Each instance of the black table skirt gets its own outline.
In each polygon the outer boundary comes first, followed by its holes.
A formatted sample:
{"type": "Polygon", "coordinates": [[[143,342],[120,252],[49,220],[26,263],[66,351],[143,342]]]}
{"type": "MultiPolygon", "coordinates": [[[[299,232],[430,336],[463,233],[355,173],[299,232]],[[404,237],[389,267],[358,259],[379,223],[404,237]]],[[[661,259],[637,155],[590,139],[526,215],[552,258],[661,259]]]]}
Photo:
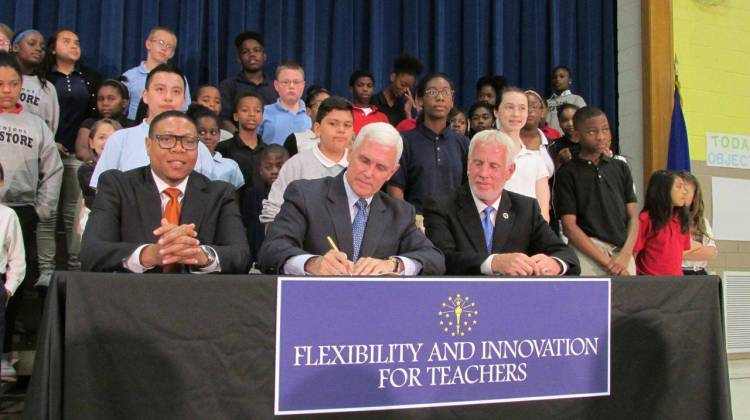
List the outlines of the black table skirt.
{"type": "MultiPolygon", "coordinates": [[[[23,416],[32,419],[196,419],[273,418],[276,284],[273,276],[138,275],[57,272],[48,293],[31,382],[23,416]]],[[[720,282],[718,277],[661,277],[615,278],[612,283],[611,396],[528,402],[312,416],[338,418],[482,419],[486,418],[519,419],[731,419],[731,409],[727,361],[723,329],[720,282]]]]}

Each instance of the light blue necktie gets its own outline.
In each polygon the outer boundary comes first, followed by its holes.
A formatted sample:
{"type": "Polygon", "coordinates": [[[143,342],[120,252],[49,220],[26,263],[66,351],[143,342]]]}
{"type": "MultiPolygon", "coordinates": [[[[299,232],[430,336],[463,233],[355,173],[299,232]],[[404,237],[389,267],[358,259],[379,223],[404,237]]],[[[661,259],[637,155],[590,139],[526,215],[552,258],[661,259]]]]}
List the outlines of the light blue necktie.
{"type": "Polygon", "coordinates": [[[483,210],[484,216],[483,223],[483,227],[486,245],[488,253],[492,253],[492,242],[494,227],[491,221],[491,215],[495,208],[488,206],[483,210]]]}
{"type": "Polygon", "coordinates": [[[353,243],[353,257],[352,261],[357,261],[359,254],[365,230],[368,215],[367,212],[367,200],[360,198],[355,204],[357,211],[352,225],[353,243]]]}

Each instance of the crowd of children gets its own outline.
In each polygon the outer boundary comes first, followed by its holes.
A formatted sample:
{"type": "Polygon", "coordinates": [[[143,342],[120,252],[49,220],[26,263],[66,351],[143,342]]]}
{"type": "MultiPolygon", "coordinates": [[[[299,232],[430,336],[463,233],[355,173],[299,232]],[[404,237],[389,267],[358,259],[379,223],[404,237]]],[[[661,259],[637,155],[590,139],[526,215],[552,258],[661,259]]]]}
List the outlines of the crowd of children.
{"type": "Polygon", "coordinates": [[[7,36],[12,54],[0,51],[0,274],[5,285],[0,296],[0,329],[4,328],[2,380],[13,381],[16,375],[11,362],[12,336],[19,299],[12,299],[26,277],[39,287],[47,286],[55,266],[55,235],[59,207],[66,234],[67,269],[77,269],[77,242],[95,197],[98,176],[109,168],[125,171],[149,164],[144,145],[150,121],[164,110],[185,110],[194,121],[201,139],[195,170],[234,186],[254,259],[264,238],[264,224],[272,223],[284,201],[285,187],[295,180],[334,176],[346,169],[353,138],[362,127],[373,122],[388,122],[403,132],[404,150],[398,171],[387,186],[388,193],[413,204],[419,215],[424,197],[449,192],[466,182],[466,161],[470,139],[480,131],[498,129],[509,135],[520,151],[505,189],[536,198],[546,220],[565,238],[579,257],[583,275],[663,275],[706,274],[707,263],[718,254],[698,181],[692,174],[657,171],[649,179],[643,210],[639,213],[629,164],[612,152],[612,131],[606,115],[571,92],[572,70],[562,65],[552,70],[552,96],[546,100],[539,92],[510,86],[502,76],[484,76],[476,83],[476,100],[465,113],[454,105],[455,87],[447,74],[432,72],[419,80],[423,65],[408,53],[396,58],[388,86],[375,94],[375,77],[367,70],[354,70],[348,83],[351,102],[313,84],[305,91],[305,70],[295,62],[278,65],[273,82],[262,71],[266,59],[262,36],[251,31],[239,35],[235,43],[242,72],[216,86],[200,85],[192,103],[187,79],[169,62],[177,46],[177,37],[169,28],[155,27],[146,40],[147,59],[118,78],[102,81],[98,72],[81,64],[80,40],[75,32],[63,28],[45,42],[41,33],[32,29],[8,35],[0,29],[0,36],[7,36]]]}

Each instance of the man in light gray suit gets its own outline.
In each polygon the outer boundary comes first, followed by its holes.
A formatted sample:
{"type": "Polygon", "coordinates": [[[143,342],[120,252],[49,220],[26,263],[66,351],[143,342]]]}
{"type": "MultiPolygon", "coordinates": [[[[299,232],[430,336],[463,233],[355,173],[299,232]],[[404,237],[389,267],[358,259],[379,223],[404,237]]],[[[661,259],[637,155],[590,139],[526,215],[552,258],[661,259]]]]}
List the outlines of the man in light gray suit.
{"type": "Polygon", "coordinates": [[[296,275],[378,275],[382,274],[415,275],[420,274],[433,275],[442,274],[445,270],[443,255],[416,226],[414,208],[406,202],[394,199],[380,191],[381,187],[398,169],[398,163],[403,147],[401,135],[387,123],[373,123],[362,128],[354,143],[347,170],[336,177],[295,181],[288,186],[284,195],[284,203],[274,222],[270,224],[265,241],[259,253],[259,261],[263,272],[296,275]]]}

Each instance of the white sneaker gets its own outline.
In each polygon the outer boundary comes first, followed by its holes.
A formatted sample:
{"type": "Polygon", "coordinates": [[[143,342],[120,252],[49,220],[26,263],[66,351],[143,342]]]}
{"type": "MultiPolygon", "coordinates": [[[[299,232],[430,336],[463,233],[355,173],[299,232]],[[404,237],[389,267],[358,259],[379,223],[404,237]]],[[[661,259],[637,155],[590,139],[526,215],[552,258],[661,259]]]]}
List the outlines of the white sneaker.
{"type": "Polygon", "coordinates": [[[1,366],[0,367],[0,380],[3,382],[17,382],[17,374],[15,369],[9,360],[2,359],[0,362],[1,366]]]}

